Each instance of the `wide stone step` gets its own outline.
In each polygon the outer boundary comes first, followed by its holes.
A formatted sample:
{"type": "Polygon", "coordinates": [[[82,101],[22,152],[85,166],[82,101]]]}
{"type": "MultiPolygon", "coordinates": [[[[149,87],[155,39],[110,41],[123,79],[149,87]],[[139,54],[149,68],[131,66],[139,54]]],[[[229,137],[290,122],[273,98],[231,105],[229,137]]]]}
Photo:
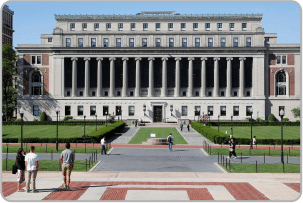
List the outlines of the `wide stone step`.
{"type": "Polygon", "coordinates": [[[165,138],[148,138],[147,141],[142,142],[143,145],[167,145],[167,139],[165,138]]]}

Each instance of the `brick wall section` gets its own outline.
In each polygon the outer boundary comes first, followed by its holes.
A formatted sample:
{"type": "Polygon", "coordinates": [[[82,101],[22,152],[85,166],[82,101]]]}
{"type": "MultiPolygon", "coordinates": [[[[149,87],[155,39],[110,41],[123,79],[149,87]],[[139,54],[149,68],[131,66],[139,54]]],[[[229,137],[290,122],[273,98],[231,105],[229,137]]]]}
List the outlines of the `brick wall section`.
{"type": "Polygon", "coordinates": [[[49,55],[47,54],[43,54],[42,57],[42,65],[49,65],[49,55]]]}
{"type": "MultiPolygon", "coordinates": [[[[289,93],[290,95],[294,95],[295,93],[295,72],[294,68],[282,68],[288,73],[289,77],[289,93]]],[[[279,68],[270,68],[270,74],[269,72],[270,78],[270,95],[274,96],[274,92],[275,84],[274,85],[275,79],[274,81],[275,73],[279,70],[281,69],[279,68]]]]}
{"type": "Polygon", "coordinates": [[[24,65],[30,65],[31,61],[31,57],[30,59],[31,55],[25,54],[27,55],[24,55],[23,59],[24,57],[24,65]]]}
{"type": "MultiPolygon", "coordinates": [[[[49,93],[49,69],[47,68],[36,68],[40,70],[43,75],[43,95],[48,95],[49,93]],[[46,69],[46,73],[45,71],[46,69]]],[[[29,73],[35,69],[33,68],[25,68],[23,74],[24,74],[23,83],[23,94],[25,95],[29,95],[29,73]]]]}
{"type": "Polygon", "coordinates": [[[25,68],[24,70],[23,68],[23,95],[29,95],[29,71],[30,73],[29,68],[25,68]]]}
{"type": "Polygon", "coordinates": [[[268,59],[269,64],[267,65],[276,65],[276,56],[273,54],[269,54],[269,61],[268,59]]]}
{"type": "Polygon", "coordinates": [[[294,56],[294,54],[288,54],[287,57],[287,61],[288,65],[295,65],[294,56]]]}

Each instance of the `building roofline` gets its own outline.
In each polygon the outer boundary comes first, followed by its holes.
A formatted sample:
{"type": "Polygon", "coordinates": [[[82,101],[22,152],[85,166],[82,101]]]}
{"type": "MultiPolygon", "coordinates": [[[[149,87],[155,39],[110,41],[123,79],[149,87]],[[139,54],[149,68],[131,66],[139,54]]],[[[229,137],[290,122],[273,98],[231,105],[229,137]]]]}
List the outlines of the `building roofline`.
{"type": "Polygon", "coordinates": [[[3,7],[4,11],[5,10],[11,14],[14,15],[14,10],[13,12],[10,8],[9,10],[9,6],[5,5],[3,7]]]}

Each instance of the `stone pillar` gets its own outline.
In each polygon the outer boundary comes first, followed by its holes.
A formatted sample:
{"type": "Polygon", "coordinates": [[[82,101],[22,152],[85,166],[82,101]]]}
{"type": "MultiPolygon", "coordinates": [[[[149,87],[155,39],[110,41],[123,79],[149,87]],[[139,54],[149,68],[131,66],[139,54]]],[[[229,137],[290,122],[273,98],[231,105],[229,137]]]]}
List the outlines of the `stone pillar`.
{"type": "Polygon", "coordinates": [[[189,66],[188,77],[188,97],[192,97],[193,95],[193,82],[194,84],[193,77],[193,62],[194,58],[188,58],[189,62],[189,66]]]}
{"type": "Polygon", "coordinates": [[[115,95],[115,67],[114,60],[115,62],[116,58],[109,58],[110,62],[110,82],[109,97],[114,97],[115,95]]]}
{"type": "Polygon", "coordinates": [[[180,62],[181,58],[175,58],[176,62],[176,68],[175,83],[175,89],[174,96],[176,97],[180,97],[180,62]]]}
{"type": "Polygon", "coordinates": [[[239,85],[240,83],[239,88],[239,97],[243,97],[244,95],[244,85],[245,87],[244,78],[245,78],[244,75],[245,77],[244,72],[244,60],[246,60],[246,58],[242,58],[244,57],[240,58],[239,57],[240,62],[240,66],[239,79],[240,77],[239,85]]]}
{"type": "Polygon", "coordinates": [[[201,58],[202,63],[201,68],[201,97],[205,97],[206,95],[206,62],[207,58],[201,58]]]}
{"type": "Polygon", "coordinates": [[[127,95],[128,79],[128,71],[127,67],[128,69],[127,64],[128,58],[122,58],[123,62],[123,82],[122,93],[122,97],[126,97],[127,95]]]}
{"type": "Polygon", "coordinates": [[[135,97],[140,97],[140,92],[141,82],[141,78],[140,63],[141,58],[135,58],[136,62],[136,82],[135,93],[135,97]]]}
{"type": "Polygon", "coordinates": [[[166,97],[167,95],[167,62],[168,58],[162,58],[162,84],[161,97],[166,97]]]}
{"type": "Polygon", "coordinates": [[[153,97],[154,89],[154,73],[153,60],[156,58],[148,58],[149,62],[149,84],[148,97],[153,97]]]}
{"type": "Polygon", "coordinates": [[[213,95],[214,97],[218,97],[219,95],[219,73],[218,60],[219,62],[220,58],[214,58],[214,90],[213,95]]]}
{"type": "Polygon", "coordinates": [[[85,80],[84,95],[85,97],[89,97],[90,95],[89,96],[90,82],[90,63],[89,65],[90,58],[84,58],[85,62],[85,80]]]}
{"type": "Polygon", "coordinates": [[[71,58],[72,62],[72,97],[77,97],[77,62],[78,58],[71,58]]]}
{"type": "Polygon", "coordinates": [[[101,97],[102,95],[102,62],[103,58],[97,58],[96,60],[98,61],[97,68],[97,97],[101,97]]]}
{"type": "Polygon", "coordinates": [[[226,93],[226,97],[231,97],[232,95],[232,91],[231,93],[232,87],[232,72],[231,61],[234,59],[230,57],[228,57],[227,59],[226,57],[227,63],[227,82],[226,93]]]}

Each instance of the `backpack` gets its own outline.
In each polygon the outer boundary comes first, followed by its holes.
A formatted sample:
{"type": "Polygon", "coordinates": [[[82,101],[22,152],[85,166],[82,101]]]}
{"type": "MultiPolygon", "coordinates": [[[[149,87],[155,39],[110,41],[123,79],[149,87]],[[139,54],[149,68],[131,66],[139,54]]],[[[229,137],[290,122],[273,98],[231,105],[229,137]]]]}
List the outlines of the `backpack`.
{"type": "Polygon", "coordinates": [[[172,142],[172,137],[170,135],[168,138],[168,142],[172,142]]]}

